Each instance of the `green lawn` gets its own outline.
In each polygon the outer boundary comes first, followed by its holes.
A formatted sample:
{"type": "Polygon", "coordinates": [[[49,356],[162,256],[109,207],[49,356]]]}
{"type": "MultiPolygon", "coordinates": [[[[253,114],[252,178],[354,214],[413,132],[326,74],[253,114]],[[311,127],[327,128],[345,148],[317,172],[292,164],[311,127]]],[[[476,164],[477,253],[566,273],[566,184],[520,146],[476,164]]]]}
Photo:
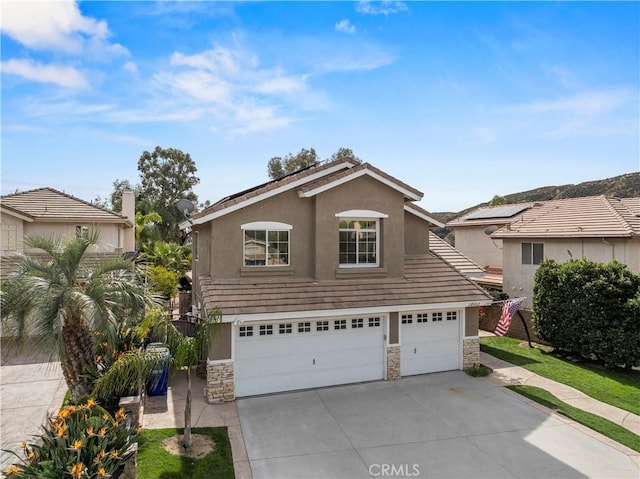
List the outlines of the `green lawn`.
{"type": "Polygon", "coordinates": [[[163,448],[162,443],[164,439],[174,435],[183,433],[183,429],[172,428],[153,430],[142,430],[137,459],[138,470],[137,479],[234,479],[234,472],[232,454],[226,427],[209,428],[192,428],[192,434],[206,435],[212,438],[215,444],[215,450],[201,459],[194,459],[170,454],[163,448]]]}
{"type": "Polygon", "coordinates": [[[524,385],[519,385],[506,387],[545,406],[616,441],[636,451],[640,452],[640,437],[627,429],[604,418],[571,406],[561,401],[552,394],[545,390],[537,387],[524,385]]]}
{"type": "Polygon", "coordinates": [[[600,401],[640,415],[640,371],[610,370],[598,365],[587,363],[577,363],[567,360],[558,358],[542,349],[536,348],[531,349],[526,346],[520,346],[521,340],[504,337],[486,337],[481,339],[481,350],[491,355],[529,370],[543,377],[571,386],[600,401]]]}

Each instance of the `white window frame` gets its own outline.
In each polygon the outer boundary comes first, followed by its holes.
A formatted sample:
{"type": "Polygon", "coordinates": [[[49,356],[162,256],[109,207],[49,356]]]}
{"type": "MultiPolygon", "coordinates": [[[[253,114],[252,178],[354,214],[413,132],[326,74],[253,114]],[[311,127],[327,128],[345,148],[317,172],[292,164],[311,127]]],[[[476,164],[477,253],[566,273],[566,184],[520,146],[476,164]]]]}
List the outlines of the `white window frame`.
{"type": "Polygon", "coordinates": [[[246,223],[241,225],[242,235],[242,265],[246,268],[268,268],[289,267],[291,264],[291,233],[293,226],[285,223],[269,221],[259,221],[257,222],[246,223]],[[259,231],[265,233],[265,254],[264,258],[265,264],[255,265],[246,264],[245,245],[245,231],[259,231]],[[268,245],[269,241],[268,237],[270,232],[287,232],[287,264],[269,264],[269,250],[268,245]]]}
{"type": "MultiPolygon", "coordinates": [[[[375,230],[376,238],[376,263],[358,263],[358,241],[356,241],[356,263],[340,263],[340,259],[338,259],[339,267],[344,268],[380,267],[380,229],[381,219],[388,218],[387,214],[373,210],[347,210],[334,214],[341,221],[358,221],[362,220],[369,221],[375,221],[376,226],[375,230]]],[[[338,230],[340,234],[341,229],[338,223],[338,230]]],[[[346,231],[351,231],[351,229],[347,229],[346,231]]]]}

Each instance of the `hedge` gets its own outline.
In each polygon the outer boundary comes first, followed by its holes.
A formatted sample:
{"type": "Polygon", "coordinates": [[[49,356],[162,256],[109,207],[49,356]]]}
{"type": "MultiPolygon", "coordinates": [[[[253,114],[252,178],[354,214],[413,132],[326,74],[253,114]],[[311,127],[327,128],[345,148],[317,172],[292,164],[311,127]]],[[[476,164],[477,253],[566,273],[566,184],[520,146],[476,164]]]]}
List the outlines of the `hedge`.
{"type": "Polygon", "coordinates": [[[535,276],[533,303],[533,319],[535,331],[539,338],[556,348],[586,357],[598,359],[608,367],[624,366],[629,367],[640,365],[640,275],[633,274],[626,266],[616,261],[607,264],[581,259],[559,264],[552,260],[545,260],[538,269],[535,276]]]}

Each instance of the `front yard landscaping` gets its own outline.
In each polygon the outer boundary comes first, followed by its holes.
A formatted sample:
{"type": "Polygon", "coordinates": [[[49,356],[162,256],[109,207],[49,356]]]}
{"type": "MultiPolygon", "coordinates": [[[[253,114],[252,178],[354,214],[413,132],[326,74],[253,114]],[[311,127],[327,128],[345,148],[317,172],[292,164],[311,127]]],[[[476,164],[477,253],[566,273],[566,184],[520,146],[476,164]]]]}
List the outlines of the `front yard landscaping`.
{"type": "Polygon", "coordinates": [[[640,415],[640,371],[632,370],[617,370],[607,369],[600,365],[587,362],[577,362],[564,358],[557,357],[550,352],[548,348],[530,348],[520,340],[506,337],[483,337],[481,341],[481,351],[503,360],[531,371],[543,377],[571,386],[600,401],[640,415]]]}
{"type": "Polygon", "coordinates": [[[179,434],[183,434],[185,430],[173,428],[150,430],[143,430],[140,435],[137,462],[137,479],[234,479],[234,471],[232,453],[226,427],[192,428],[193,436],[199,435],[204,436],[212,442],[212,451],[198,458],[171,453],[163,445],[179,434]]]}
{"type": "Polygon", "coordinates": [[[623,427],[599,416],[582,410],[565,403],[544,389],[533,386],[522,385],[506,386],[512,390],[541,404],[544,406],[553,410],[618,442],[636,451],[640,452],[640,437],[623,427]]]}

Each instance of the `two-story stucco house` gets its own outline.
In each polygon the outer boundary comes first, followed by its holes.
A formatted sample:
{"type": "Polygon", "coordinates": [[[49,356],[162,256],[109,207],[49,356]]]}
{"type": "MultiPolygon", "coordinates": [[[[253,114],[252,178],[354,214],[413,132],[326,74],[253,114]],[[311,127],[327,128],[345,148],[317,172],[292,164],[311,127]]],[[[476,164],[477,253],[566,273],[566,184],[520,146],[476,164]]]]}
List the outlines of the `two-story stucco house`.
{"type": "Polygon", "coordinates": [[[549,201],[523,211],[519,218],[493,233],[491,237],[502,242],[503,264],[503,291],[512,297],[525,296],[524,307],[531,308],[532,302],[535,271],[542,260],[546,258],[562,263],[572,259],[585,258],[593,261],[608,262],[615,260],[627,265],[632,272],[640,274],[640,198],[612,198],[604,196],[593,196],[549,201]]]}
{"type": "Polygon", "coordinates": [[[597,196],[565,199],[542,202],[480,208],[446,224],[454,229],[457,249],[483,266],[502,269],[502,290],[511,297],[527,297],[522,307],[531,309],[535,271],[545,257],[561,263],[573,259],[585,258],[595,261],[607,262],[617,260],[625,264],[635,273],[640,273],[640,198],[612,198],[601,195],[597,196]]]}
{"type": "Polygon", "coordinates": [[[437,222],[423,209],[414,204],[423,193],[366,163],[339,160],[315,166],[225,198],[194,216],[181,226],[191,228],[194,248],[193,275],[193,303],[197,312],[220,307],[223,322],[208,355],[206,397],[211,402],[252,395],[382,379],[439,371],[460,369],[479,362],[478,307],[492,302],[482,289],[429,251],[429,225],[437,222]]]}
{"type": "Polygon", "coordinates": [[[7,195],[0,197],[0,220],[1,224],[0,253],[4,256],[25,252],[23,240],[26,235],[56,236],[63,239],[87,231],[91,228],[99,230],[101,242],[92,250],[96,253],[131,251],[135,249],[134,211],[135,207],[133,191],[123,192],[123,214],[118,214],[92,204],[68,194],[47,187],[7,195]]]}

